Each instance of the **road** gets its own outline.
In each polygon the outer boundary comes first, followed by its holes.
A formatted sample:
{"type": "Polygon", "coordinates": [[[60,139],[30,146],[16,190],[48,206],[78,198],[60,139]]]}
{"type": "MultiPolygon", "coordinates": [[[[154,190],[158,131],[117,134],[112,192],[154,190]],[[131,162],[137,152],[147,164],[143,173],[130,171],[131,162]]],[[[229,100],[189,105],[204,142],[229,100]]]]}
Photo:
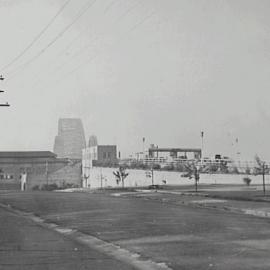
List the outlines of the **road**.
{"type": "Polygon", "coordinates": [[[164,263],[172,269],[201,269],[216,269],[221,270],[236,269],[241,270],[270,269],[270,262],[269,252],[270,246],[270,220],[237,213],[233,213],[219,209],[198,207],[191,205],[184,205],[178,202],[172,194],[173,201],[168,199],[169,194],[151,193],[143,194],[139,196],[107,193],[66,193],[44,192],[27,192],[21,193],[0,194],[0,202],[28,212],[34,212],[49,222],[55,223],[65,227],[75,229],[126,249],[132,252],[140,254],[143,258],[159,263],[164,263]]]}

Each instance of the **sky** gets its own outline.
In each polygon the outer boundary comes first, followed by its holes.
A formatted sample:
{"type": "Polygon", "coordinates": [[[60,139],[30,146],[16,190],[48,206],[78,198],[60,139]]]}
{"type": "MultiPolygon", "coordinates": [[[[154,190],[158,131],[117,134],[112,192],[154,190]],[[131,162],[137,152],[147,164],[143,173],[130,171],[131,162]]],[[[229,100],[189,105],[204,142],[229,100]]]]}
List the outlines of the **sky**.
{"type": "Polygon", "coordinates": [[[145,136],[145,145],[155,144],[161,147],[201,147],[201,131],[204,131],[204,155],[210,157],[219,154],[233,157],[238,153],[243,160],[252,160],[256,154],[265,159],[270,159],[270,0],[87,0],[0,0],[1,41],[0,46],[0,72],[5,78],[0,84],[5,93],[0,93],[0,103],[10,102],[10,107],[0,107],[1,135],[0,150],[52,150],[57,128],[58,119],[67,117],[82,118],[87,139],[92,134],[97,135],[100,144],[116,144],[124,157],[142,150],[142,140],[145,136]]]}

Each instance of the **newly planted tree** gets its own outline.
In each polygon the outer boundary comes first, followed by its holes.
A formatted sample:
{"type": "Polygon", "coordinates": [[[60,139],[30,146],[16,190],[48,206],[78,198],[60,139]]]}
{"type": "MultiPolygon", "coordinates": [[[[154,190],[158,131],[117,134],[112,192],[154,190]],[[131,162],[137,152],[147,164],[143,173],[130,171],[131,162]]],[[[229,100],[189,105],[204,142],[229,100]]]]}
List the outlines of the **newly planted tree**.
{"type": "Polygon", "coordinates": [[[257,167],[256,165],[254,169],[254,174],[257,175],[262,175],[263,185],[263,190],[264,196],[266,192],[265,181],[265,175],[268,174],[269,174],[270,170],[269,166],[264,162],[266,161],[261,160],[256,154],[255,159],[257,167]]]}
{"type": "Polygon", "coordinates": [[[122,188],[124,188],[124,182],[125,178],[130,174],[128,173],[127,173],[125,168],[120,166],[119,169],[119,170],[113,172],[114,176],[115,174],[117,185],[121,182],[122,184],[122,188]]]}
{"type": "Polygon", "coordinates": [[[190,179],[194,179],[195,192],[199,191],[198,190],[198,185],[200,178],[200,174],[203,173],[210,173],[211,171],[211,165],[202,163],[198,160],[193,160],[185,163],[184,162],[184,166],[186,173],[181,176],[186,177],[187,177],[190,179]]]}
{"type": "Polygon", "coordinates": [[[200,163],[199,161],[192,161],[185,163],[185,167],[186,173],[182,176],[187,177],[190,179],[194,179],[195,192],[197,192],[198,188],[198,184],[200,177],[200,172],[201,172],[203,167],[200,163]]]}

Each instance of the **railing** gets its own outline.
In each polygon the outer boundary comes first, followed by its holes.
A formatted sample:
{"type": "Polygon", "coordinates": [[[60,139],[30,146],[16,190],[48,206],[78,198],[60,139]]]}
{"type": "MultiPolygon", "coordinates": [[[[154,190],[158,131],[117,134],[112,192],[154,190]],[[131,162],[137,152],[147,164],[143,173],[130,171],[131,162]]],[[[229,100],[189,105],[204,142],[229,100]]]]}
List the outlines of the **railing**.
{"type": "MultiPolygon", "coordinates": [[[[128,159],[122,160],[121,159],[120,164],[129,164],[127,165],[136,164],[155,165],[157,164],[161,166],[170,166],[181,165],[187,164],[193,162],[199,163],[206,166],[209,165],[216,165],[218,166],[225,165],[229,168],[232,167],[240,169],[252,169],[259,166],[255,160],[253,161],[246,161],[227,159],[188,159],[176,158],[171,160],[164,158],[160,157],[159,158],[155,158],[133,159],[128,159]]],[[[263,161],[265,165],[265,166],[270,167],[270,161],[263,161]]]]}

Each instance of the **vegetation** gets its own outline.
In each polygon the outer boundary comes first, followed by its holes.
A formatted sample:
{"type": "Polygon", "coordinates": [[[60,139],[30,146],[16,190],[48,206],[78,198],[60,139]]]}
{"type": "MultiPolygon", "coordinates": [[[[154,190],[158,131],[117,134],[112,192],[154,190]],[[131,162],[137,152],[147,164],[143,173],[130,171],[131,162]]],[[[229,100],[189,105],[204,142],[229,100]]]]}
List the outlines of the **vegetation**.
{"type": "Polygon", "coordinates": [[[63,182],[61,186],[59,186],[55,183],[49,184],[43,184],[42,186],[36,185],[32,187],[32,190],[50,191],[59,190],[71,188],[78,188],[79,186],[79,185],[71,183],[67,183],[63,182]]]}
{"type": "Polygon", "coordinates": [[[244,183],[248,186],[249,186],[252,180],[250,180],[252,179],[248,177],[244,177],[243,180],[244,183]]]}
{"type": "Polygon", "coordinates": [[[257,175],[262,175],[263,185],[263,192],[265,196],[266,191],[265,184],[265,174],[269,174],[270,170],[269,166],[267,165],[266,165],[265,161],[263,161],[259,158],[256,154],[255,159],[257,165],[254,169],[254,174],[257,175]]]}
{"type": "Polygon", "coordinates": [[[118,186],[121,181],[122,184],[122,188],[124,188],[124,182],[125,178],[130,174],[128,172],[127,174],[125,167],[120,166],[118,171],[114,171],[113,174],[115,175],[117,184],[118,186]]]}
{"type": "Polygon", "coordinates": [[[57,184],[53,183],[54,184],[46,184],[42,185],[41,190],[44,191],[51,191],[59,189],[58,188],[57,184]]]}
{"type": "Polygon", "coordinates": [[[194,179],[195,188],[195,192],[197,192],[199,179],[200,179],[200,173],[202,170],[202,166],[198,163],[200,162],[188,162],[190,163],[186,163],[185,165],[187,173],[181,176],[186,177],[188,177],[190,179],[194,179]]]}

